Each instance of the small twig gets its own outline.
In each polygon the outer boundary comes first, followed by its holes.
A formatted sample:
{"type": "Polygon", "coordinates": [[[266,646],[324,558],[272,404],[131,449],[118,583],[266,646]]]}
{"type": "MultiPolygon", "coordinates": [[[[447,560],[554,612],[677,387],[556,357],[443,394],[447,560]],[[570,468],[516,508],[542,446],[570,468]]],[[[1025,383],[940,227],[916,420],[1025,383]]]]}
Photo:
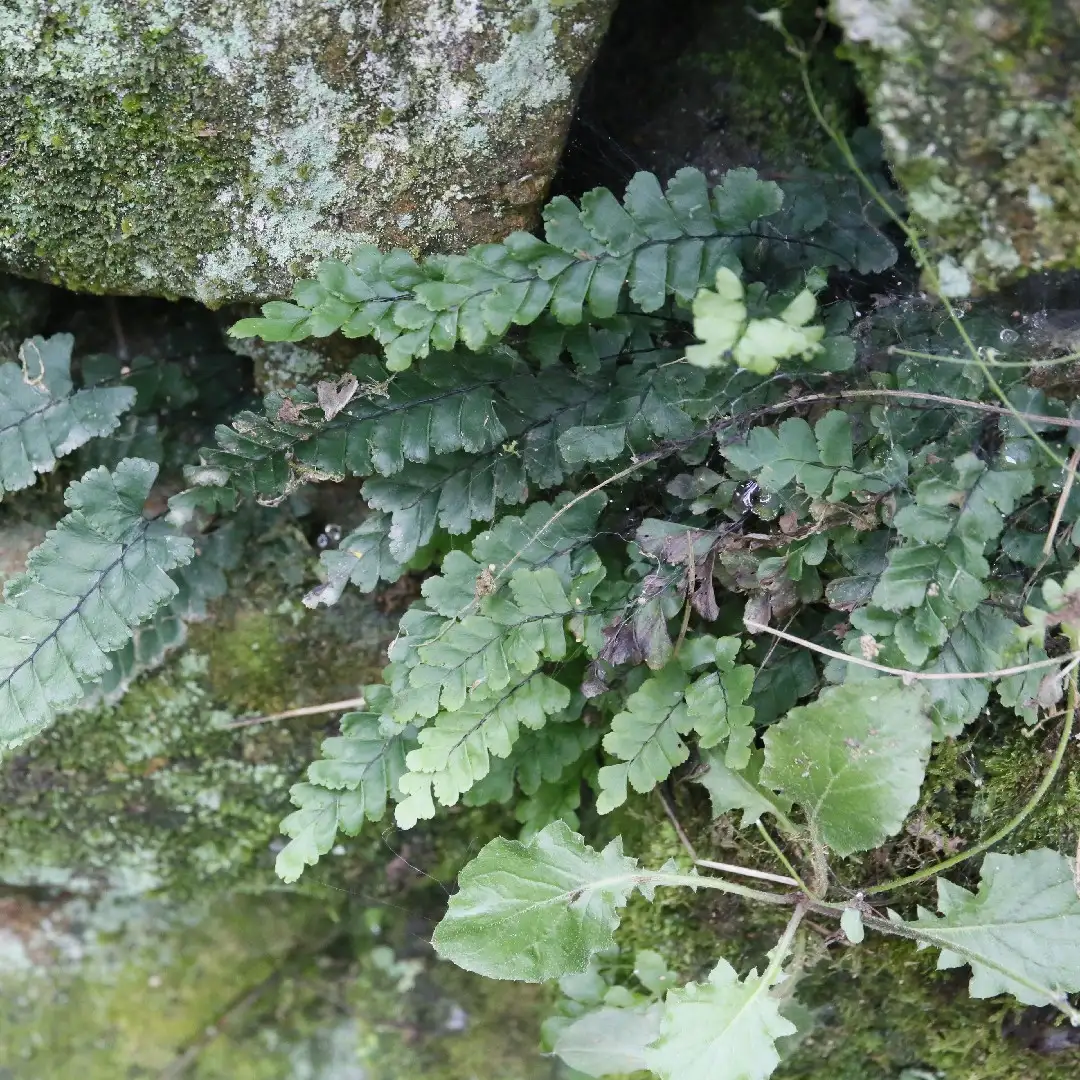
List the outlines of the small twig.
{"type": "Polygon", "coordinates": [[[1044,557],[1048,558],[1052,552],[1057,532],[1060,525],[1065,507],[1071,493],[1075,481],[1077,467],[1080,462],[1080,446],[1077,446],[1070,457],[1066,467],[1066,473],[1063,485],[1043,550],[1044,557]]]}
{"type": "Polygon", "coordinates": [[[1061,656],[992,671],[945,673],[922,672],[891,667],[824,647],[808,640],[759,623],[748,621],[744,624],[752,633],[764,632],[831,658],[900,677],[906,681],[943,681],[981,679],[997,679],[1030,671],[1053,666],[1080,658],[1080,653],[1072,653],[1061,656]]]}
{"type": "Polygon", "coordinates": [[[666,814],[674,828],[679,840],[693,862],[698,863],[698,856],[693,845],[678,819],[672,806],[663,789],[658,787],[657,790],[666,814]]]}
{"type": "Polygon", "coordinates": [[[223,725],[225,729],[232,729],[253,726],[285,719],[336,712],[343,712],[364,707],[366,703],[364,696],[356,698],[310,706],[300,707],[269,715],[242,718],[223,725]]]}
{"type": "Polygon", "coordinates": [[[686,636],[692,609],[692,599],[696,583],[696,570],[693,545],[693,533],[688,529],[687,534],[688,560],[688,571],[686,597],[682,622],[679,634],[673,650],[673,658],[678,656],[686,636]]]}
{"type": "Polygon", "coordinates": [[[1025,603],[1039,576],[1052,556],[1057,532],[1059,530],[1066,504],[1070,497],[1075,480],[1077,467],[1080,462],[1080,446],[1076,446],[1065,467],[1065,477],[1043,548],[1041,557],[1028,579],[1022,594],[1022,602],[1025,603]]]}
{"type": "Polygon", "coordinates": [[[798,887],[799,883],[793,878],[745,867],[710,860],[696,859],[695,865],[732,874],[798,887]]]}

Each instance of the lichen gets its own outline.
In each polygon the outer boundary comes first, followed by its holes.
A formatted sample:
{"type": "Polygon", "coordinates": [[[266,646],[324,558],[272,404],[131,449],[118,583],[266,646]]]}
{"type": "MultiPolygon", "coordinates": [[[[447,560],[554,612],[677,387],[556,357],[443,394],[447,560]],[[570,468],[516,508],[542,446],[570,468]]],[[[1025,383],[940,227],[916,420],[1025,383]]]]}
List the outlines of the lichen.
{"type": "Polygon", "coordinates": [[[390,6],[370,0],[335,0],[299,7],[291,0],[154,0],[134,7],[119,0],[63,0],[44,8],[34,0],[17,0],[0,11],[0,143],[6,150],[0,181],[0,260],[16,271],[89,291],[192,296],[210,304],[280,295],[321,257],[346,255],[360,239],[421,249],[454,249],[530,223],[559,154],[574,95],[606,24],[614,0],[555,5],[548,0],[410,0],[390,6]]]}
{"type": "Polygon", "coordinates": [[[906,190],[916,219],[941,257],[951,259],[978,289],[993,288],[1027,271],[1071,268],[1080,265],[1080,34],[1068,4],[975,0],[946,4],[909,0],[901,4],[869,0],[836,0],[831,10],[849,38],[844,51],[855,59],[896,174],[906,190]]]}

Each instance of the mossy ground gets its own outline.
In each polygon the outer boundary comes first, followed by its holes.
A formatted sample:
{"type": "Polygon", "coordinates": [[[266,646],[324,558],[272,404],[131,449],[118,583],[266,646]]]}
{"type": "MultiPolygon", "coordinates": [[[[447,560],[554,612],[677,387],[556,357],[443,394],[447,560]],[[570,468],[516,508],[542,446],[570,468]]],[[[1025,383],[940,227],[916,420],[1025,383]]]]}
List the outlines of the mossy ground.
{"type": "MultiPolygon", "coordinates": [[[[797,985],[797,998],[813,1012],[814,1024],[776,1072],[776,1080],[1071,1080],[1080,1073],[1080,1040],[1053,1009],[1026,1009],[1009,999],[975,1000],[967,992],[968,971],[935,971],[936,953],[872,934],[857,948],[837,939],[836,926],[821,924],[807,931],[809,962],[797,985]]],[[[968,738],[943,742],[936,750],[910,828],[873,858],[838,860],[833,870],[850,888],[890,879],[941,859],[997,829],[1024,805],[1046,770],[1060,731],[1054,724],[1032,735],[1013,721],[976,727],[968,738]]],[[[729,897],[681,890],[659,890],[654,904],[637,897],[628,906],[617,938],[626,951],[654,947],[685,977],[701,979],[721,955],[743,972],[762,967],[786,920],[786,914],[729,897]]],[[[1070,854],[1076,848],[1080,806],[1077,753],[1071,751],[1053,788],[1026,821],[997,849],[1011,852],[1045,844],[1070,854]]],[[[771,870],[779,869],[753,829],[741,833],[726,818],[712,824],[703,794],[693,784],[678,787],[678,816],[701,856],[771,870]]],[[[622,830],[628,851],[655,869],[671,857],[688,865],[685,852],[658,799],[648,799],[624,812],[616,827],[622,830]]],[[[932,881],[890,896],[889,903],[910,914],[917,903],[934,906],[932,881]]],[[[951,878],[970,887],[977,885],[978,859],[949,872],[951,878]]]]}

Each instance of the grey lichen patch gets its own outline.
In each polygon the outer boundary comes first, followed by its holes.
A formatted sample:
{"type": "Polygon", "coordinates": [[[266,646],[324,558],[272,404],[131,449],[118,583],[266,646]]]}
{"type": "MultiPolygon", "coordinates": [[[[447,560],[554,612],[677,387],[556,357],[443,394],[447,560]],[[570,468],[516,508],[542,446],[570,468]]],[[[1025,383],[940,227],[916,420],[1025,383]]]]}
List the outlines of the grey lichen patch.
{"type": "Polygon", "coordinates": [[[0,11],[0,262],[16,272],[98,292],[191,296],[211,304],[285,294],[292,279],[323,257],[344,255],[361,240],[420,249],[463,247],[530,223],[556,162],[576,92],[614,6],[614,0],[399,0],[327,0],[315,5],[283,0],[152,0],[134,6],[124,0],[14,0],[0,11]]]}
{"type": "Polygon", "coordinates": [[[954,283],[966,274],[975,289],[992,288],[1027,271],[1070,268],[1080,265],[1080,11],[1076,2],[1050,3],[1045,0],[967,0],[946,4],[923,0],[834,0],[831,11],[845,32],[896,173],[908,193],[911,209],[941,258],[948,258],[954,283]]]}

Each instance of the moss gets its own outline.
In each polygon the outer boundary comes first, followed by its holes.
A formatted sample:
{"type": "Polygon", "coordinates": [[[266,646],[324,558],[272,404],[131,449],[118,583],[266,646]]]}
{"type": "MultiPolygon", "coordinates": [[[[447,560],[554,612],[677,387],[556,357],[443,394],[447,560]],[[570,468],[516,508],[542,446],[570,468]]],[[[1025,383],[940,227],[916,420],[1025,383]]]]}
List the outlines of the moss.
{"type": "MultiPolygon", "coordinates": [[[[8,968],[0,978],[5,1003],[0,1012],[0,1067],[23,1080],[44,1080],[77,1075],[88,1080],[159,1076],[193,1047],[214,1042],[213,1025],[246,1003],[253,991],[274,989],[275,973],[287,973],[291,958],[316,947],[328,934],[327,904],[266,897],[234,900],[225,905],[178,908],[148,899],[123,906],[68,901],[52,908],[46,925],[27,937],[38,951],[34,971],[20,974],[8,968]],[[48,961],[42,952],[50,947],[82,954],[48,961]]],[[[260,1080],[290,1080],[289,1057],[265,1042],[245,1047],[251,1068],[242,1075],[260,1080]]],[[[211,1062],[200,1062],[188,1075],[217,1080],[239,1074],[217,1071],[211,1062]]],[[[288,1018],[283,1018],[282,1043],[297,1035],[288,1018]]]]}
{"type": "Polygon", "coordinates": [[[855,59],[897,175],[909,194],[911,206],[939,254],[958,263],[978,287],[990,288],[1029,271],[1080,266],[1080,125],[1076,122],[1080,95],[1080,36],[1067,7],[1038,0],[1009,5],[980,0],[945,5],[918,0],[897,9],[862,0],[837,0],[833,12],[849,36],[848,53],[855,59]]]}
{"type": "Polygon", "coordinates": [[[132,6],[119,0],[63,0],[44,9],[34,0],[18,0],[0,15],[0,140],[6,152],[0,180],[0,257],[11,269],[88,291],[192,296],[208,303],[280,295],[319,258],[345,255],[360,241],[451,249],[530,223],[558,155],[577,85],[606,23],[613,0],[589,0],[567,18],[545,0],[516,0],[512,5],[459,3],[431,19],[426,0],[385,8],[368,0],[338,0],[298,11],[288,0],[242,0],[209,4],[164,0],[132,6]]]}
{"type": "Polygon", "coordinates": [[[161,886],[180,896],[251,876],[272,881],[270,845],[288,808],[288,789],[313,757],[331,722],[307,719],[231,731],[222,726],[242,715],[274,712],[300,705],[352,697],[376,669],[391,624],[367,602],[352,596],[331,613],[317,615],[282,597],[272,578],[248,589],[246,599],[220,613],[214,621],[192,626],[187,649],[160,671],[140,678],[119,703],[63,716],[49,732],[10,758],[0,778],[0,813],[5,839],[0,875],[6,882],[33,881],[58,874],[138,887],[161,886]]]}
{"type": "MultiPolygon", "coordinates": [[[[1026,1009],[1007,998],[975,1000],[967,993],[968,970],[937,972],[935,951],[920,952],[907,943],[870,934],[860,947],[823,939],[833,929],[823,919],[818,930],[808,932],[807,965],[797,984],[797,999],[812,1011],[813,1026],[775,1074],[776,1080],[909,1080],[930,1075],[942,1080],[1069,1080],[1080,1071],[1080,1047],[1053,1009],[1026,1009]]],[[[983,836],[1012,816],[1038,782],[1053,751],[1056,732],[1028,739],[1020,730],[1005,738],[989,724],[975,739],[947,741],[937,746],[911,826],[874,857],[835,861],[834,871],[843,882],[862,883],[894,877],[959,850],[958,839],[983,836]]],[[[654,947],[686,978],[701,979],[721,955],[743,973],[761,965],[782,931],[788,912],[710,893],[660,889],[652,905],[639,896],[628,905],[616,939],[625,951],[654,947]]],[[[725,818],[711,824],[706,803],[692,784],[683,791],[677,814],[700,855],[747,866],[777,870],[752,830],[743,833],[725,818]]],[[[1076,776],[1069,768],[1036,814],[1002,846],[1005,851],[1046,844],[1068,852],[1075,848],[1080,795],[1076,776]]],[[[646,800],[629,809],[597,835],[604,840],[612,829],[624,835],[627,852],[653,868],[672,858],[685,863],[686,856],[658,801],[646,800]]],[[[889,899],[903,913],[913,912],[916,901],[933,904],[932,882],[889,899]]],[[[951,873],[956,880],[973,885],[977,862],[951,873]]]]}

